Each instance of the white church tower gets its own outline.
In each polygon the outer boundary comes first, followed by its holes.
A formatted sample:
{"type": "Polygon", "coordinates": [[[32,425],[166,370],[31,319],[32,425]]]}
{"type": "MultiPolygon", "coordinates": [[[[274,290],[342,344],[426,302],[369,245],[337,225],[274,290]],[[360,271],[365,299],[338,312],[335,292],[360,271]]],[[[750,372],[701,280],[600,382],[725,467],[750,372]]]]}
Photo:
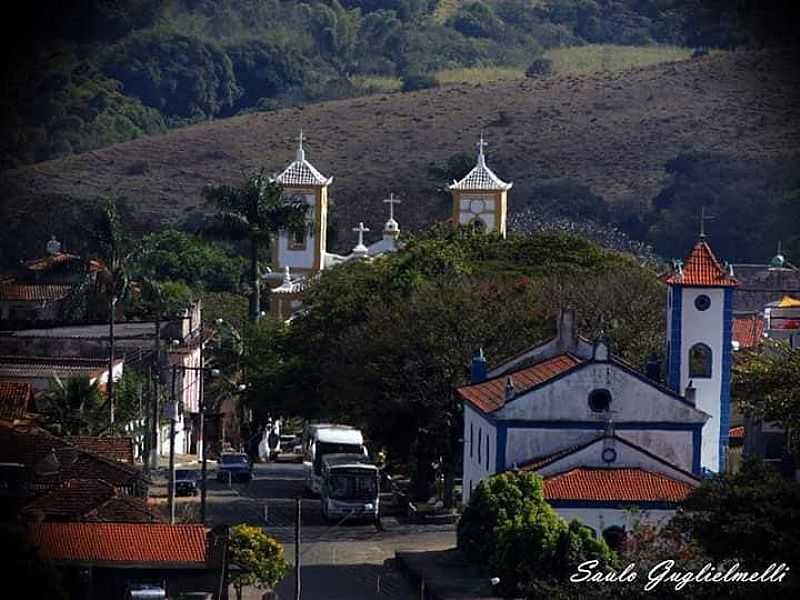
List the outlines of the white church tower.
{"type": "Polygon", "coordinates": [[[459,181],[454,181],[449,187],[453,197],[453,223],[462,225],[471,224],[479,225],[486,231],[499,231],[505,238],[506,232],[507,206],[507,192],[514,184],[504,182],[492,172],[485,162],[484,148],[487,144],[482,135],[478,144],[479,151],[476,166],[463,178],[459,181]]]}
{"type": "Polygon", "coordinates": [[[328,195],[328,187],[333,180],[324,176],[306,160],[303,144],[304,137],[301,129],[299,137],[296,158],[283,172],[273,179],[284,188],[286,194],[303,198],[309,205],[309,219],[313,225],[306,231],[295,234],[282,231],[272,245],[273,250],[272,263],[275,270],[282,273],[286,267],[300,274],[306,274],[323,270],[325,265],[328,195]]]}
{"type": "Polygon", "coordinates": [[[701,445],[701,467],[716,472],[725,472],[730,418],[730,398],[732,351],[732,316],[733,292],[737,283],[730,268],[720,265],[706,241],[701,229],[700,238],[689,254],[685,262],[673,261],[673,270],[662,278],[668,286],[666,348],[668,385],[691,402],[693,397],[697,408],[712,416],[702,428],[701,445]]]}

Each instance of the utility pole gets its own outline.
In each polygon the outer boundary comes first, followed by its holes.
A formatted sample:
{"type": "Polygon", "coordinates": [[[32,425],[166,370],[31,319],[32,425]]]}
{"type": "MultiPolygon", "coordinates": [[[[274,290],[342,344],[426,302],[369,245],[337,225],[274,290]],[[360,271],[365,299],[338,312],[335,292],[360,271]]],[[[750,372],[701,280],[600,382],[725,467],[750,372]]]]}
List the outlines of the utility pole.
{"type": "Polygon", "coordinates": [[[175,524],[175,429],[177,412],[176,385],[178,367],[176,363],[172,368],[171,400],[172,404],[170,418],[170,443],[169,466],[169,480],[168,499],[170,514],[170,524],[175,524]]]}
{"type": "Polygon", "coordinates": [[[301,600],[301,554],[300,550],[301,546],[301,498],[299,495],[296,500],[296,512],[295,535],[295,600],[301,600]]]}
{"type": "Polygon", "coordinates": [[[207,502],[207,462],[205,426],[205,408],[206,410],[204,395],[204,363],[203,348],[201,344],[200,349],[199,389],[200,417],[201,462],[201,523],[205,524],[206,520],[207,502]]]}

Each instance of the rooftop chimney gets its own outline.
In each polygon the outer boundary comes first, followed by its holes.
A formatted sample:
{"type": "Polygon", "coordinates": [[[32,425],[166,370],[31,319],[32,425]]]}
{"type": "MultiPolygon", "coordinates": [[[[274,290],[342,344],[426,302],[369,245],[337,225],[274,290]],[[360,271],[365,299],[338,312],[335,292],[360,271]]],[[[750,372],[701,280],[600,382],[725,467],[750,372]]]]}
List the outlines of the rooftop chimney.
{"type": "Polygon", "coordinates": [[[557,343],[560,350],[574,352],[577,347],[577,338],[575,318],[575,310],[572,308],[564,308],[560,310],[557,322],[557,343]]]}
{"type": "Polygon", "coordinates": [[[695,407],[696,404],[696,389],[693,385],[693,381],[691,379],[688,385],[685,390],[685,400],[695,407]]]}
{"type": "Polygon", "coordinates": [[[661,382],[661,365],[657,355],[653,352],[648,359],[645,366],[645,375],[650,379],[656,382],[661,382]]]}
{"type": "Polygon", "coordinates": [[[482,348],[477,352],[479,353],[472,358],[470,375],[471,373],[471,384],[476,384],[486,380],[487,364],[482,348]]]}
{"type": "Polygon", "coordinates": [[[511,376],[510,375],[507,379],[505,387],[505,401],[508,402],[514,398],[516,392],[514,386],[511,376]]]}
{"type": "Polygon", "coordinates": [[[609,341],[607,336],[603,333],[595,337],[593,344],[593,354],[592,359],[595,361],[607,361],[609,358],[609,341]]]}

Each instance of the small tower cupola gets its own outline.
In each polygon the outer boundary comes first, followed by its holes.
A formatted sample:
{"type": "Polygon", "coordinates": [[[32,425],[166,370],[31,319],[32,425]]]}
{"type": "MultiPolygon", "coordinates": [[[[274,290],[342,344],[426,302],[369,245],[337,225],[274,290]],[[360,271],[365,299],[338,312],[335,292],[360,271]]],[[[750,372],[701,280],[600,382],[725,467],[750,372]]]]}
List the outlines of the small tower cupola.
{"type": "Polygon", "coordinates": [[[483,348],[480,348],[478,354],[472,358],[470,373],[470,380],[471,384],[475,384],[480,383],[486,379],[487,367],[487,362],[485,358],[483,348]]]}
{"type": "Polygon", "coordinates": [[[400,229],[398,222],[394,219],[394,208],[395,204],[399,204],[402,202],[392,193],[390,193],[388,198],[384,199],[383,202],[389,205],[389,218],[385,224],[383,233],[384,239],[398,240],[400,229]]]}
{"type": "Polygon", "coordinates": [[[506,236],[507,202],[507,193],[513,184],[504,182],[487,166],[484,149],[487,145],[482,134],[478,143],[478,155],[475,167],[460,180],[452,183],[449,188],[453,196],[453,220],[456,225],[467,225],[472,224],[480,227],[486,231],[496,231],[506,236]]]}
{"type": "Polygon", "coordinates": [[[770,260],[769,267],[771,269],[782,269],[786,268],[786,259],[782,251],[782,245],[780,241],[778,243],[776,255],[770,260]]]}
{"type": "Polygon", "coordinates": [[[55,235],[52,235],[50,239],[46,245],[46,251],[48,255],[53,255],[61,253],[62,244],[57,240],[55,235]]]}

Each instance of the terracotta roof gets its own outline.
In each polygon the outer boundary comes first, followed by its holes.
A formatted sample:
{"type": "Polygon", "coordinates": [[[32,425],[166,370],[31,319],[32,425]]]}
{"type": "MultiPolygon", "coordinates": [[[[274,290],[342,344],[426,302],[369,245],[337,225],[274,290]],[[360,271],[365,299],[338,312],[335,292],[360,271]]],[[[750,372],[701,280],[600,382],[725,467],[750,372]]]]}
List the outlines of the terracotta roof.
{"type": "Polygon", "coordinates": [[[507,378],[510,374],[517,395],[524,393],[534,387],[584,362],[583,360],[571,354],[565,353],[523,369],[476,384],[458,388],[457,392],[460,396],[485,412],[491,412],[500,408],[505,404],[505,390],[507,378]]]}
{"type": "Polygon", "coordinates": [[[729,438],[735,440],[743,440],[745,435],[744,425],[734,426],[729,429],[729,438]]]}
{"type": "Polygon", "coordinates": [[[105,458],[71,445],[65,440],[38,428],[30,426],[15,426],[0,420],[0,461],[20,463],[33,471],[35,484],[40,488],[51,487],[69,479],[101,479],[118,488],[127,488],[138,487],[148,480],[137,467],[105,458]]]}
{"type": "Polygon", "coordinates": [[[24,263],[29,270],[40,271],[46,271],[58,265],[64,264],[76,261],[80,261],[80,256],[62,252],[59,252],[45,257],[29,260],[24,263]]]}
{"type": "Polygon", "coordinates": [[[740,350],[755,347],[763,340],[766,324],[765,320],[755,315],[742,318],[733,318],[732,335],[734,341],[738,342],[740,350]]]}
{"type": "Polygon", "coordinates": [[[68,285],[50,284],[36,284],[18,283],[14,281],[0,282],[0,300],[11,301],[53,301],[62,299],[68,296],[72,290],[72,286],[68,285]]]}
{"type": "Polygon", "coordinates": [[[44,559],[54,561],[134,563],[162,563],[194,565],[205,565],[207,560],[207,531],[203,525],[176,525],[149,523],[123,523],[45,522],[30,526],[29,532],[33,543],[38,546],[44,559]]]}
{"type": "Polygon", "coordinates": [[[544,478],[544,494],[548,501],[600,501],[637,502],[679,502],[685,499],[693,488],[691,484],[673,479],[661,474],[638,468],[595,468],[580,467],[544,478]]]}
{"type": "Polygon", "coordinates": [[[708,244],[701,238],[690,252],[681,270],[675,270],[661,277],[665,283],[672,285],[721,287],[738,286],[736,279],[729,275],[726,269],[720,265],[708,244]]]}
{"type": "Polygon", "coordinates": [[[77,447],[108,459],[130,464],[134,465],[133,439],[126,437],[108,437],[86,436],[67,436],[66,439],[69,443],[77,447]]]}
{"type": "Polygon", "coordinates": [[[448,188],[454,190],[485,191],[507,190],[511,188],[513,184],[504,182],[486,165],[483,153],[481,151],[476,165],[466,176],[459,181],[454,181],[448,188]]]}
{"type": "Polygon", "coordinates": [[[69,479],[59,486],[46,491],[27,504],[22,512],[29,514],[39,514],[49,521],[58,521],[137,522],[159,522],[163,520],[160,516],[151,510],[144,499],[130,496],[120,496],[111,484],[99,479],[69,479]]]}
{"type": "Polygon", "coordinates": [[[32,386],[27,382],[4,381],[0,380],[0,418],[9,419],[22,418],[30,409],[30,402],[32,398],[32,386]]]}
{"type": "MultiPolygon", "coordinates": [[[[0,355],[0,377],[7,377],[19,379],[36,378],[47,378],[57,375],[64,378],[77,377],[96,377],[108,369],[108,359],[98,358],[50,357],[21,356],[17,355],[0,355]]],[[[123,363],[124,359],[116,359],[115,364],[123,363]]]]}

